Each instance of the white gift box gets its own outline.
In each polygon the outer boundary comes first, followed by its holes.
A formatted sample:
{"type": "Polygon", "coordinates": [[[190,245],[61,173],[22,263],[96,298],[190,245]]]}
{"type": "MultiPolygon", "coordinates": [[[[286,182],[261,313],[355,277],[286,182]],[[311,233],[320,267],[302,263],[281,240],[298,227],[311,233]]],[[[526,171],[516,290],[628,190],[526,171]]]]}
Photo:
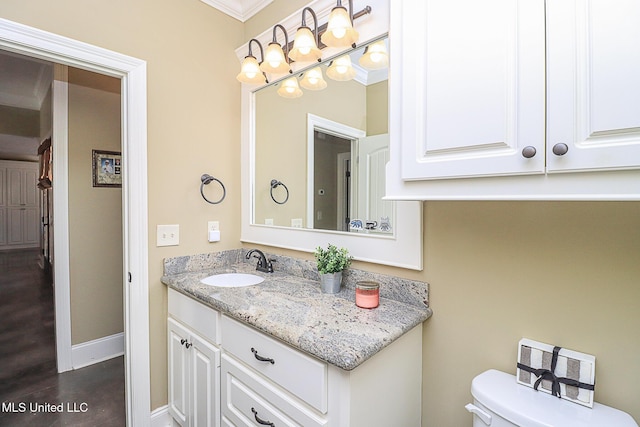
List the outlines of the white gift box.
{"type": "Polygon", "coordinates": [[[595,383],[595,356],[523,338],[519,341],[518,354],[518,366],[516,377],[518,383],[559,397],[584,406],[593,407],[595,383]]]}

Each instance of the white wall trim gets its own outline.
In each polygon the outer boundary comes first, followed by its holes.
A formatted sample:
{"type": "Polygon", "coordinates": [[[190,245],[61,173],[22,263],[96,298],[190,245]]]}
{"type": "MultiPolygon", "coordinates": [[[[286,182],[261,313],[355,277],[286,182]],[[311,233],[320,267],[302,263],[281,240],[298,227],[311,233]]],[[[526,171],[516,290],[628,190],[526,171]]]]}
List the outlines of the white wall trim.
{"type": "Polygon", "coordinates": [[[72,351],[73,369],[77,369],[117,357],[124,355],[124,333],[115,334],[78,344],[72,346],[72,351]]]}
{"type": "Polygon", "coordinates": [[[160,407],[151,412],[151,427],[170,427],[174,425],[172,418],[169,413],[168,409],[168,405],[160,407]]]}
{"type": "Polygon", "coordinates": [[[70,268],[68,193],[68,67],[60,64],[54,64],[54,80],[52,86],[53,117],[52,124],[52,151],[53,155],[52,168],[55,172],[55,184],[53,188],[53,222],[52,226],[55,230],[53,242],[53,251],[55,255],[54,267],[55,317],[57,364],[58,372],[65,372],[73,369],[71,346],[70,268]]]}
{"type": "MultiPolygon", "coordinates": [[[[147,171],[147,99],[146,62],[138,59],[0,18],[0,48],[16,53],[119,78],[122,83],[122,147],[124,172],[123,181],[123,272],[125,335],[125,366],[127,425],[141,427],[150,426],[150,396],[148,254],[147,171]]],[[[62,234],[59,225],[63,218],[57,216],[55,239],[66,239],[68,245],[68,229],[62,234]]],[[[59,252],[56,246],[56,271],[60,266],[59,252]]],[[[71,316],[68,306],[62,315],[71,316]]],[[[71,339],[65,346],[71,353],[71,339]]],[[[67,125],[54,122],[54,128],[67,125]]],[[[57,143],[54,132],[54,154],[57,143]]]]}

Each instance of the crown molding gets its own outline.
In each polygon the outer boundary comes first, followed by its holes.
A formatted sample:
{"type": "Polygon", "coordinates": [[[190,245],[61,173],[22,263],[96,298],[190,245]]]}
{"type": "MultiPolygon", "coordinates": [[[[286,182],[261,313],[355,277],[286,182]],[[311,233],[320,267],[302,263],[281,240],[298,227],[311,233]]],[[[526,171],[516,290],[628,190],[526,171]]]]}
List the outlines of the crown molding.
{"type": "Polygon", "coordinates": [[[260,11],[272,2],[274,0],[200,0],[203,2],[236,19],[242,22],[244,22],[260,11]]]}

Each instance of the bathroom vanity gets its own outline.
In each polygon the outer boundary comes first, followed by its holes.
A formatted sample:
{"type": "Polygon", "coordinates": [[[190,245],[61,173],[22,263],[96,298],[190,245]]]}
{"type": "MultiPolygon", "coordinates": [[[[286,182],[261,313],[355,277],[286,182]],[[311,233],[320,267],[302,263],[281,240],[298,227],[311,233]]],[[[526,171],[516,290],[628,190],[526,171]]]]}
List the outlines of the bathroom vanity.
{"type": "Polygon", "coordinates": [[[169,413],[179,425],[244,426],[266,425],[281,426],[327,426],[420,425],[421,414],[422,322],[430,316],[427,283],[376,275],[381,284],[381,302],[378,308],[371,310],[356,307],[352,282],[371,277],[371,273],[355,270],[346,275],[345,285],[339,294],[322,294],[317,279],[312,278],[311,263],[280,256],[275,263],[281,270],[274,273],[256,273],[254,261],[243,262],[241,250],[202,256],[198,261],[189,256],[167,261],[163,281],[168,287],[169,413]],[[244,287],[219,287],[202,284],[200,280],[212,274],[232,272],[253,273],[266,278],[261,284],[244,287]]]}

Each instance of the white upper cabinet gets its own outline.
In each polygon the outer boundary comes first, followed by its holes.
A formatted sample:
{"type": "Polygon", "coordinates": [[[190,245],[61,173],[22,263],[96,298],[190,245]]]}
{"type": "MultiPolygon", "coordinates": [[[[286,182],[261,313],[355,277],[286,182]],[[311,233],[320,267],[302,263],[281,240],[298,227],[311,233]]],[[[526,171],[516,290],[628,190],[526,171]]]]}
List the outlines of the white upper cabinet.
{"type": "Polygon", "coordinates": [[[636,0],[425,0],[391,2],[390,39],[391,46],[390,103],[390,161],[387,167],[387,199],[488,199],[625,200],[640,199],[640,27],[640,3],[636,0]]]}
{"type": "Polygon", "coordinates": [[[633,168],[640,166],[640,2],[636,0],[597,0],[585,1],[547,0],[547,7],[547,147],[547,172],[601,169],[633,168]],[[567,144],[568,151],[563,155],[554,154],[553,149],[557,144],[567,144]]]}

